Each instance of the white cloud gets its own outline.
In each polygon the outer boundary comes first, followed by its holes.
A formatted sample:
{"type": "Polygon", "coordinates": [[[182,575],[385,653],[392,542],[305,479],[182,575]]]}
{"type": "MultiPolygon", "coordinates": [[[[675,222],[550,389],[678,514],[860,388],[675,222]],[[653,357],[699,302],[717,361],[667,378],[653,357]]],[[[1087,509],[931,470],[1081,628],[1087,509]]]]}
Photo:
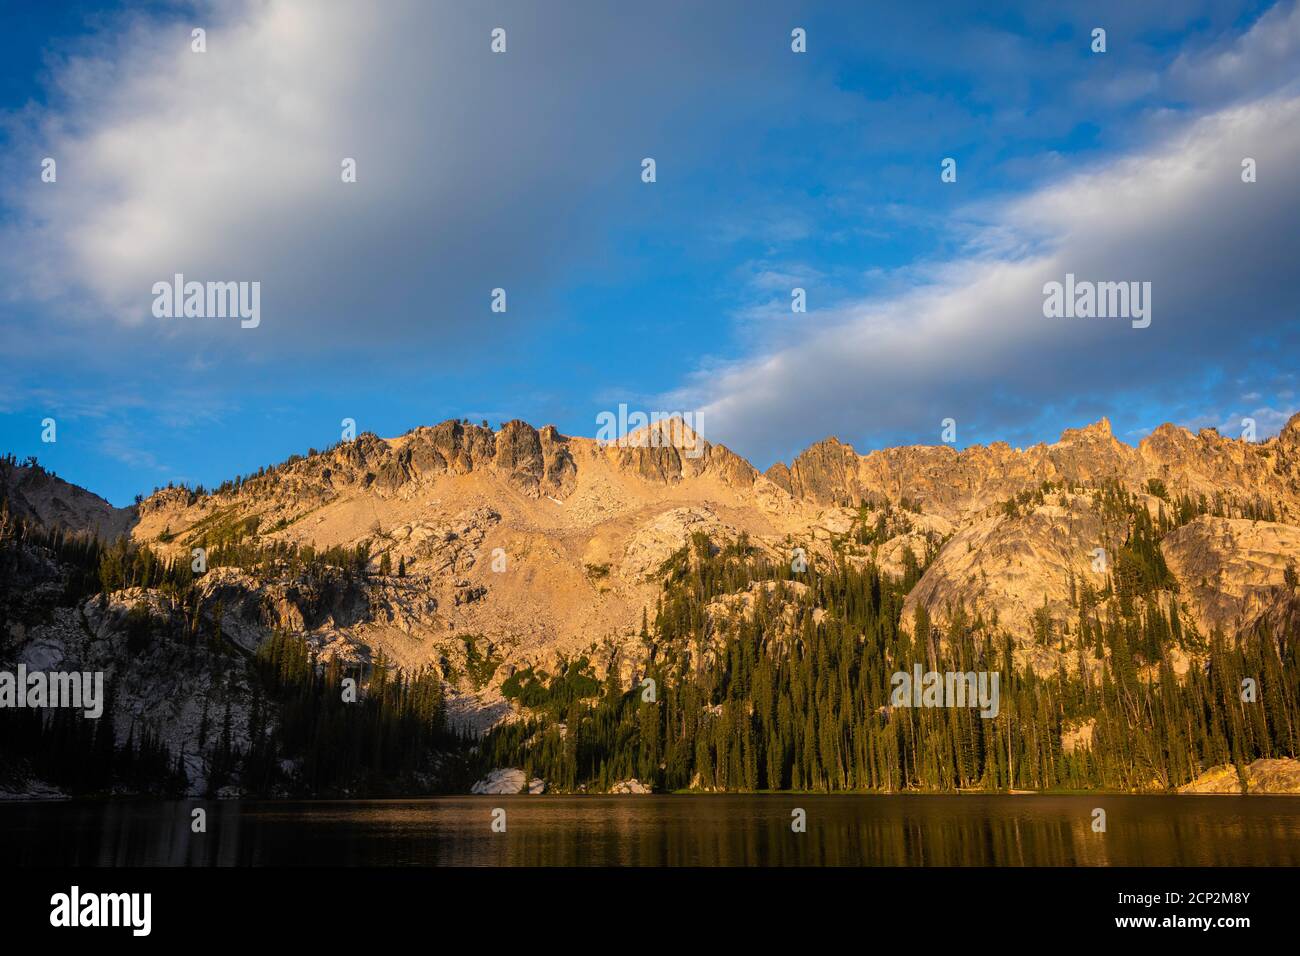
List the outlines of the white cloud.
{"type": "Polygon", "coordinates": [[[1259,336],[1294,333],[1300,299],[1293,281],[1294,223],[1300,210],[1300,179],[1293,158],[1300,153],[1300,97],[1277,95],[1204,116],[1145,151],[1084,172],[980,214],[991,220],[970,259],[933,266],[926,282],[906,293],[803,317],[802,339],[777,350],[707,367],[669,400],[676,407],[702,407],[709,436],[759,460],[769,460],[799,446],[809,428],[867,442],[880,435],[938,436],[941,418],[950,416],[967,425],[964,441],[981,441],[980,426],[1017,427],[1033,423],[1044,409],[1119,404],[1162,389],[1195,382],[1203,369],[1226,365],[1247,377],[1276,358],[1255,344],[1259,336]],[[1149,329],[1133,329],[1126,320],[1044,319],[1042,285],[1070,273],[1082,279],[1153,282],[1154,320],[1149,329]],[[1268,174],[1252,185],[1240,181],[1240,158],[1251,154],[1268,174]]]}
{"type": "Polygon", "coordinates": [[[7,331],[33,357],[57,335],[62,348],[85,347],[87,337],[118,347],[127,339],[191,356],[200,344],[214,349],[212,360],[341,348],[433,350],[454,338],[480,338],[490,290],[501,285],[512,292],[511,322],[554,273],[598,252],[619,183],[637,183],[640,157],[657,147],[665,175],[683,177],[706,138],[692,135],[714,111],[706,108],[681,121],[677,106],[688,97],[734,103],[762,69],[732,51],[711,56],[709,31],[684,32],[652,11],[587,8],[556,12],[540,6],[394,0],[376,3],[266,1],[209,4],[198,17],[133,18],[54,68],[50,104],[7,117],[9,148],[0,160],[0,185],[7,214],[0,228],[0,277],[12,302],[38,308],[48,319],[39,332],[15,323],[7,331]],[[239,334],[236,323],[158,323],[151,315],[152,285],[179,272],[191,279],[261,281],[263,321],[256,335],[239,334]],[[489,30],[504,21],[510,24],[508,53],[490,52],[489,30]],[[197,21],[207,29],[207,53],[191,52],[190,29],[197,21]],[[358,183],[342,184],[339,165],[346,156],[358,161],[358,183]],[[40,159],[58,160],[57,184],[39,182],[40,159]],[[680,58],[671,71],[661,69],[666,48],[680,58]]]}
{"type": "Polygon", "coordinates": [[[1297,78],[1297,63],[1300,59],[1300,3],[1280,3],[1267,10],[1243,35],[1219,43],[1209,50],[1181,54],[1169,69],[1169,84],[1172,89],[1192,97],[1199,103],[1222,102],[1238,97],[1255,95],[1262,89],[1296,84],[1297,78]]]}

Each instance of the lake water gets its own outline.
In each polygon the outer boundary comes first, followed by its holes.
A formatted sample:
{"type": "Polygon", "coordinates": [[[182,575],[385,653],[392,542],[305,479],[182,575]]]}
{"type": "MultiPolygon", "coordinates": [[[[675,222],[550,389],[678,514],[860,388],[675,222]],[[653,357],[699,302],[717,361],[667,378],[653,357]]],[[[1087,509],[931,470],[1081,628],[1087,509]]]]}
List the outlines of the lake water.
{"type": "Polygon", "coordinates": [[[261,865],[496,866],[500,865],[701,866],[799,865],[866,866],[1300,866],[1300,797],[1235,796],[779,795],[668,795],[611,797],[517,796],[309,802],[175,801],[0,803],[0,865],[67,865],[261,865]],[[191,810],[207,807],[207,834],[191,834],[191,810]],[[794,808],[806,810],[807,832],[791,832],[794,808]],[[1106,833],[1092,831],[1093,808],[1106,810],[1106,833]],[[506,833],[492,832],[493,810],[505,809],[506,833]]]}

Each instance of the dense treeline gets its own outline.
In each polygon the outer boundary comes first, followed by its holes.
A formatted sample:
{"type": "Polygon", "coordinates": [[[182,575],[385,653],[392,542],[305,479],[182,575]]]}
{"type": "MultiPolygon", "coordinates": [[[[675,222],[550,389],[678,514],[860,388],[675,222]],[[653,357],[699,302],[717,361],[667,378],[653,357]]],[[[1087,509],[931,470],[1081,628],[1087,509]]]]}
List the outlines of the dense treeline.
{"type": "MultiPolygon", "coordinates": [[[[1158,542],[1166,533],[1202,514],[1255,508],[1169,495],[1158,483],[1148,489],[1161,508],[1115,484],[1088,489],[1105,525],[1110,564],[1102,581],[1070,579],[1071,621],[1052,617],[1046,604],[1018,645],[993,621],[954,608],[937,624],[922,610],[903,626],[904,600],[934,553],[933,543],[922,560],[905,548],[901,579],[881,572],[863,550],[912,526],[908,511],[864,504],[854,530],[804,571],[767,557],[742,537],[719,548],[699,534],[658,569],[664,588],[653,614],[643,615],[641,638],[648,664],[627,687],[614,674],[599,682],[587,657],[565,663],[555,676],[524,668],[505,681],[501,692],[524,707],[524,719],[498,726],[476,745],[447,730],[441,675],[431,668],[407,673],[380,659],[364,669],[316,659],[303,637],[276,632],[246,661],[221,636],[221,608],[204,608],[189,561],[164,559],[147,547],[26,525],[0,506],[0,657],[4,659],[13,582],[36,579],[57,564],[66,602],[131,586],[157,589],[178,613],[163,622],[142,609],[127,620],[127,648],[134,657],[172,641],[220,670],[202,719],[203,770],[211,793],[232,782],[253,793],[384,793],[455,786],[467,754],[477,770],[520,765],[558,790],[600,789],[632,776],[662,789],[785,790],[1123,789],[1179,786],[1213,765],[1296,754],[1300,744],[1300,644],[1295,633],[1258,628],[1237,642],[1198,633],[1185,614],[1158,542]],[[891,676],[916,664],[926,670],[998,673],[1001,709],[992,720],[967,707],[894,707],[891,676]],[[1026,636],[1034,653],[1057,662],[1054,671],[1024,666],[1026,636]],[[344,699],[345,678],[357,680],[355,701],[344,699]],[[1253,700],[1242,695],[1246,678],[1255,682],[1253,700]],[[227,669],[244,677],[238,690],[227,669]]],[[[143,726],[131,726],[118,742],[110,716],[89,722],[70,712],[0,711],[0,772],[22,765],[75,793],[133,789],[173,792],[186,787],[185,766],[143,726]]],[[[368,548],[322,550],[261,542],[247,519],[217,514],[194,538],[207,548],[209,566],[236,566],[255,573],[367,575],[368,548]]],[[[1010,501],[1006,513],[1039,504],[1057,489],[1045,484],[1010,501]]],[[[466,644],[470,675],[496,667],[466,644]]]]}
{"type": "MultiPolygon", "coordinates": [[[[1183,494],[1173,498],[1161,479],[1148,479],[1146,492],[1166,505],[1160,509],[1157,529],[1161,535],[1204,515],[1220,518],[1239,518],[1251,520],[1277,521],[1277,510],[1272,501],[1262,498],[1243,499],[1217,490],[1212,496],[1183,494]]],[[[1088,494],[1110,517],[1128,517],[1138,502],[1138,497],[1112,477],[1095,483],[1085,483],[1073,480],[1059,482],[1045,481],[1038,486],[1024,490],[1001,504],[998,510],[1014,518],[1031,506],[1043,504],[1050,493],[1063,491],[1073,494],[1088,494]]]]}
{"type": "MultiPolygon", "coordinates": [[[[168,666],[208,674],[197,743],[207,793],[214,795],[230,783],[252,793],[378,793],[436,789],[458,784],[468,743],[447,730],[441,678],[431,667],[408,673],[380,658],[364,668],[345,669],[337,660],[318,661],[303,637],[275,632],[250,661],[222,636],[222,604],[205,605],[189,561],[161,559],[151,548],[122,539],[108,545],[90,534],[74,534],[15,518],[0,492],[0,665],[8,660],[10,623],[47,623],[54,606],[72,606],[84,598],[135,586],[159,591],[172,611],[159,617],[145,604],[136,604],[123,620],[126,652],[133,659],[157,651],[166,655],[168,666]],[[62,579],[62,593],[30,600],[33,587],[62,579]],[[344,677],[355,680],[355,692],[344,697],[344,677]]],[[[182,794],[190,784],[181,754],[172,754],[147,723],[133,723],[119,736],[110,700],[99,719],[86,719],[79,710],[0,708],[0,777],[11,781],[33,776],[74,793],[148,792],[182,794]]],[[[218,542],[208,554],[210,566],[225,564],[305,576],[365,574],[369,549],[262,546],[240,539],[218,542]]]]}
{"type": "Polygon", "coordinates": [[[263,687],[278,704],[279,724],[274,735],[261,736],[263,752],[249,754],[245,784],[266,791],[274,778],[274,767],[282,756],[302,763],[296,784],[308,792],[398,792],[424,777],[425,788],[440,783],[428,777],[436,771],[454,769],[450,754],[466,749],[466,741],[447,730],[441,678],[432,667],[409,672],[393,667],[381,655],[368,668],[346,667],[334,656],[322,663],[303,638],[278,631],[259,648],[255,663],[263,687]],[[355,681],[356,694],[345,694],[345,679],[355,681]]]}
{"type": "Polygon", "coordinates": [[[0,709],[0,779],[15,780],[25,771],[71,794],[104,793],[116,790],[177,796],[185,793],[189,783],[183,763],[148,728],[130,728],[125,740],[117,743],[111,709],[107,708],[98,720],[87,720],[79,710],[0,709]]]}
{"type": "Polygon", "coordinates": [[[1120,788],[1177,787],[1212,765],[1295,754],[1300,746],[1300,645],[1294,636],[1257,632],[1235,647],[1213,634],[1205,667],[1193,666],[1181,680],[1174,672],[1181,652],[1205,643],[1181,623],[1176,601],[1159,595],[1172,582],[1156,544],[1156,525],[1134,498],[1113,497],[1130,526],[1110,581],[1100,594],[1080,588],[1077,626],[1048,632],[1047,643],[1062,652],[1056,673],[1047,676],[1015,664],[1011,638],[957,609],[941,633],[921,611],[908,632],[900,627],[903,600],[921,570],[913,566],[902,580],[844,562],[794,575],[789,567],[749,557],[743,543],[718,551],[702,536],[664,565],[668,586],[644,639],[654,653],[645,675],[654,681],[655,700],[647,700],[642,680],[627,689],[611,678],[598,692],[490,732],[482,747],[481,766],[522,765],[560,790],[602,789],[631,776],[661,788],[838,790],[1120,788]],[[936,671],[998,671],[1001,712],[991,720],[968,708],[891,707],[891,676],[917,663],[936,671]],[[720,626],[707,609],[711,601],[745,588],[754,595],[754,611],[720,626]],[[1244,677],[1257,681],[1256,702],[1241,699],[1244,677]],[[1086,744],[1067,751],[1061,740],[1073,732],[1086,744]]]}

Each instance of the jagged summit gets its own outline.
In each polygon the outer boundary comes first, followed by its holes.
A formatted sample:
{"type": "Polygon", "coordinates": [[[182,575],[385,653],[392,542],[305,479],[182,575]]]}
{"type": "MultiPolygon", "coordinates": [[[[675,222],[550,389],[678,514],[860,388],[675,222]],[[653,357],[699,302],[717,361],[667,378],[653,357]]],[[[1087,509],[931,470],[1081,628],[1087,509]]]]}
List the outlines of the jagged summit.
{"type": "Polygon", "coordinates": [[[1114,438],[1110,421],[1107,417],[1102,417],[1096,422],[1077,429],[1064,429],[1058,443],[1067,443],[1072,441],[1105,440],[1114,438]]]}
{"type": "Polygon", "coordinates": [[[126,532],[131,523],[133,509],[119,509],[99,496],[52,474],[33,460],[23,463],[7,456],[0,459],[0,498],[6,501],[10,510],[15,516],[50,526],[60,526],[69,529],[91,531],[106,539],[113,539],[126,532]]]}
{"type": "Polygon", "coordinates": [[[494,676],[480,688],[457,677],[478,721],[501,715],[496,690],[515,669],[538,667],[554,675],[580,656],[629,678],[644,649],[639,622],[662,598],[663,574],[708,541],[722,553],[755,555],[778,567],[800,546],[812,561],[870,563],[896,579],[929,563],[907,596],[903,624],[922,607],[938,622],[961,606],[1008,630],[1024,658],[1047,670],[1074,665],[1032,640],[1036,620],[1072,621],[1078,582],[1091,579],[1095,548],[1117,554],[1129,531],[1115,520],[1116,508],[1162,521],[1161,546],[1188,627],[1234,634],[1263,620],[1290,621],[1289,569],[1300,561],[1300,421],[1297,415],[1277,438],[1257,443],[1163,424],[1134,447],[1116,439],[1107,420],[1064,431],[1059,441],[1018,450],[1006,444],[903,446],[860,453],[833,436],[811,445],[788,465],[777,462],[764,474],[724,446],[703,440],[688,421],[670,417],[612,436],[576,437],[514,419],[495,429],[453,419],[385,439],[369,432],[208,491],[166,489],[122,510],[37,470],[9,462],[0,472],[7,498],[24,519],[122,534],[169,559],[188,561],[194,548],[239,550],[247,564],[215,563],[200,585],[208,606],[225,608],[222,631],[250,650],[272,629],[310,633],[316,643],[356,658],[376,650],[406,666],[438,665],[459,676],[481,666],[494,676]],[[275,579],[277,555],[327,552],[357,555],[374,577],[350,587],[275,579]]]}
{"type": "Polygon", "coordinates": [[[40,502],[26,506],[44,521],[120,535],[137,520],[210,501],[206,506],[257,510],[271,524],[294,524],[303,513],[346,498],[364,497],[373,501],[419,499],[445,480],[473,476],[497,483],[528,499],[567,502],[588,475],[593,486],[619,485],[622,498],[663,497],[646,486],[721,486],[728,496],[756,495],[768,510],[798,510],[801,502],[817,507],[906,501],[951,521],[982,510],[1042,482],[1093,482],[1112,477],[1138,490],[1157,479],[1175,492],[1197,494],[1218,491],[1245,498],[1256,496],[1277,499],[1287,515],[1295,508],[1296,490],[1288,483],[1295,464],[1285,450],[1300,444],[1300,414],[1296,414],[1277,437],[1260,443],[1226,437],[1209,428],[1196,434],[1170,423],[1160,425],[1133,447],[1115,438],[1108,418],[1063,431],[1058,442],[1019,449],[1000,441],[958,449],[946,444],[891,447],[862,453],[831,435],[805,448],[789,465],[778,461],[764,473],[724,446],[710,443],[680,416],[653,421],[612,439],[566,436],[550,423],[539,429],[517,418],[494,428],[453,419],[384,439],[371,432],[225,483],[210,494],[179,487],[158,490],[136,508],[119,509],[72,486],[36,496],[40,476],[11,465],[8,478],[16,503],[23,494],[40,502]]]}
{"type": "Polygon", "coordinates": [[[679,415],[673,415],[668,417],[656,419],[647,424],[632,430],[622,439],[605,440],[604,444],[622,447],[673,447],[692,452],[702,453],[707,444],[702,436],[696,431],[679,415]]]}
{"type": "Polygon", "coordinates": [[[959,451],[948,445],[898,446],[860,454],[836,438],[828,438],[809,447],[789,465],[779,462],[767,470],[767,478],[798,498],[828,505],[847,505],[908,499],[951,520],[980,511],[1042,482],[1097,482],[1111,477],[1137,490],[1156,478],[1174,491],[1197,495],[1214,489],[1242,498],[1262,496],[1283,501],[1288,514],[1297,506],[1297,491],[1289,482],[1294,465],[1274,458],[1274,448],[1295,443],[1300,431],[1296,416],[1278,438],[1257,442],[1226,438],[1211,430],[1195,435],[1173,424],[1163,424],[1135,446],[1116,440],[1108,418],[1079,428],[1064,429],[1059,442],[1015,450],[1003,442],[969,446],[959,451]]]}
{"type": "Polygon", "coordinates": [[[1281,430],[1280,436],[1291,442],[1300,441],[1300,412],[1296,412],[1286,423],[1281,430]]]}

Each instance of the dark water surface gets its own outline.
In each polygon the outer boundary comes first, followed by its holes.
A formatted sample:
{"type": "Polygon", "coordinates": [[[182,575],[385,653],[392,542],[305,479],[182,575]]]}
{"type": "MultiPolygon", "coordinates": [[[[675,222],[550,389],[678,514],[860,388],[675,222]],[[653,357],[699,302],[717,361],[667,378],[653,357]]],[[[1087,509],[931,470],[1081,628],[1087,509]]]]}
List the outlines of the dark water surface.
{"type": "Polygon", "coordinates": [[[178,801],[0,803],[0,865],[375,865],[386,866],[481,865],[726,866],[779,865],[1300,866],[1300,797],[1247,796],[671,795],[610,797],[514,796],[308,802],[178,801]],[[207,834],[190,833],[191,810],[207,807],[207,834]],[[791,832],[791,811],[798,806],[807,812],[807,832],[791,832]],[[1093,808],[1106,810],[1107,833],[1092,832],[1093,808]],[[492,832],[493,808],[506,810],[506,833],[492,832]]]}

